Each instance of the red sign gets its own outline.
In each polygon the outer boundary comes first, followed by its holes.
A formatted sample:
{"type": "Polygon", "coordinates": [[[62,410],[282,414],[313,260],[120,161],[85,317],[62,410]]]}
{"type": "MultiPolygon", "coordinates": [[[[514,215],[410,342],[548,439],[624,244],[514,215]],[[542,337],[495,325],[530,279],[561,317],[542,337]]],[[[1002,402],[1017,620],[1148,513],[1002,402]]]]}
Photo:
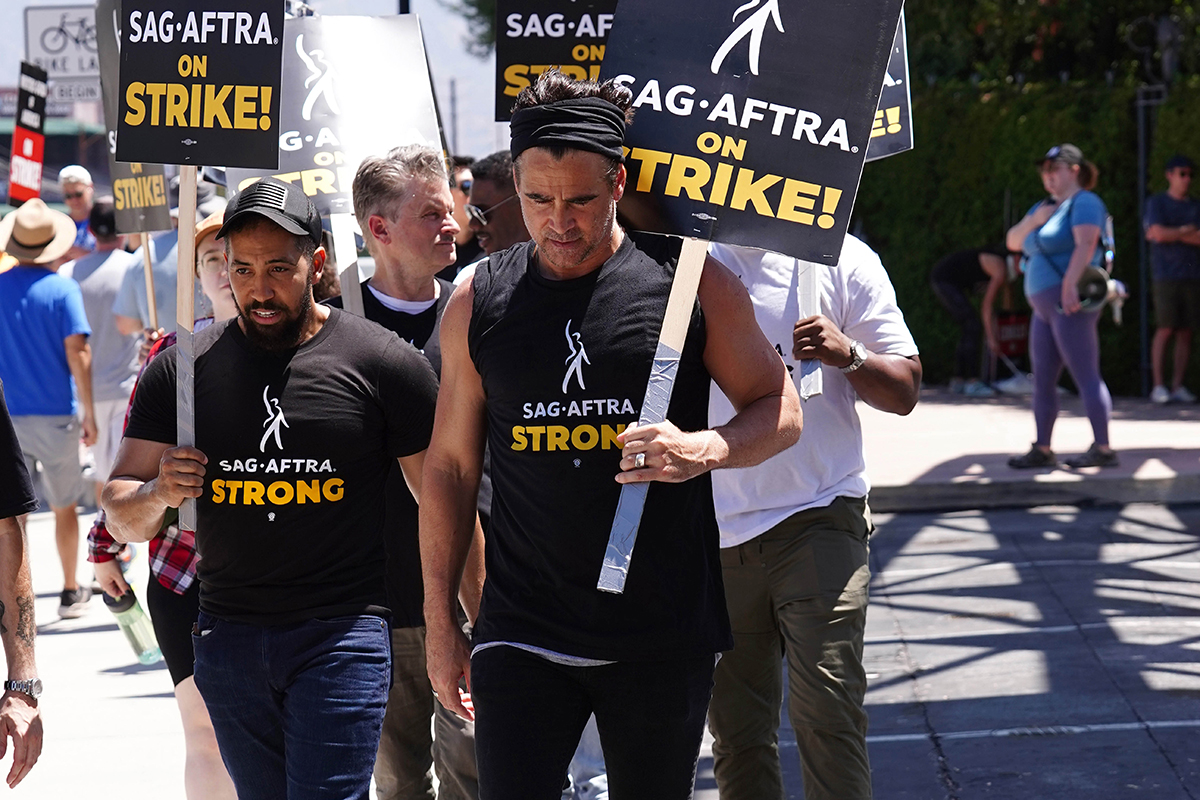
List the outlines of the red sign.
{"type": "Polygon", "coordinates": [[[11,204],[17,205],[40,195],[42,179],[44,144],[44,134],[32,132],[16,125],[13,131],[9,194],[11,204]]]}

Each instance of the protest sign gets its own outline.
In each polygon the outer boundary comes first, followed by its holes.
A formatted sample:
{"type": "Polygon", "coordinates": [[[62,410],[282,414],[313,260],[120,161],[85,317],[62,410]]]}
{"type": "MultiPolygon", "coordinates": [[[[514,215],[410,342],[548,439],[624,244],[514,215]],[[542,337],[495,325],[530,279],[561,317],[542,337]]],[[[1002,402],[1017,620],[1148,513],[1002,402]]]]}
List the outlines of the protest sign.
{"type": "Polygon", "coordinates": [[[495,120],[502,122],[510,120],[512,104],[522,89],[530,85],[543,72],[552,67],[577,80],[596,80],[600,73],[600,66],[605,56],[605,47],[617,4],[615,0],[496,0],[496,83],[495,120]]]}
{"type": "Polygon", "coordinates": [[[913,149],[914,144],[912,127],[905,17],[901,13],[889,62],[884,78],[883,87],[873,124],[866,158],[868,162],[913,149]]]}
{"type": "MultiPolygon", "coordinates": [[[[172,225],[165,173],[161,165],[116,161],[117,122],[118,110],[120,36],[119,32],[120,0],[98,0],[96,8],[96,44],[100,61],[102,97],[117,230],[124,233],[170,230],[172,225]]],[[[151,290],[148,294],[152,304],[154,295],[151,290]]],[[[144,252],[149,258],[149,248],[144,252]]]]}
{"type": "Polygon", "coordinates": [[[16,115],[12,139],[9,182],[9,203],[15,206],[40,195],[43,168],[45,107],[48,90],[46,71],[34,65],[23,62],[20,69],[16,115]]]}
{"type": "MultiPolygon", "coordinates": [[[[849,222],[902,0],[869,0],[856,4],[820,4],[789,0],[769,0],[701,5],[681,0],[625,0],[616,16],[600,74],[632,89],[636,117],[626,136],[627,182],[619,210],[631,228],[685,237],[638,425],[664,421],[682,348],[680,330],[691,311],[708,240],[772,250],[818,264],[836,265],[849,222]]],[[[615,594],[623,591],[648,491],[648,483],[623,484],[596,588],[615,594]]],[[[819,370],[809,369],[805,397],[820,393],[819,370]]]]}
{"type": "Polygon", "coordinates": [[[828,265],[835,265],[848,226],[902,0],[871,0],[853,4],[828,4],[783,0],[697,4],[689,0],[622,2],[607,45],[601,78],[613,78],[633,90],[636,118],[627,135],[629,182],[620,209],[633,228],[763,248],[828,265]]]}
{"type": "Polygon", "coordinates": [[[273,175],[301,187],[325,217],[335,213],[352,213],[352,182],[359,163],[368,155],[379,155],[399,145],[416,143],[439,147],[441,141],[418,19],[412,15],[386,17],[318,16],[288,19],[283,26],[283,79],[279,131],[275,142],[279,166],[272,170],[227,169],[228,188],[234,192],[258,177],[273,175]],[[386,83],[387,93],[380,94],[380,86],[386,83]]]}
{"type": "Polygon", "coordinates": [[[278,162],[280,61],[283,23],[282,0],[241,0],[234,6],[184,11],[176,0],[126,0],[121,9],[120,91],[118,97],[117,160],[189,165],[214,164],[272,169],[278,162]]]}

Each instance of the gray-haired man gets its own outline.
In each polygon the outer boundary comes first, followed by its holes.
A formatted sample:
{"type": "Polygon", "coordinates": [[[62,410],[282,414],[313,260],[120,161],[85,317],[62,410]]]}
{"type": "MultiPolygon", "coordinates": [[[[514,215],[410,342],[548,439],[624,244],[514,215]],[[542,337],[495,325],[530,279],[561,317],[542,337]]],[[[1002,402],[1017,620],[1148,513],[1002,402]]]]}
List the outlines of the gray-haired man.
{"type": "MultiPolygon", "coordinates": [[[[455,239],[460,229],[453,216],[455,206],[441,152],[432,148],[411,144],[362,161],[352,186],[355,212],[377,270],[361,289],[366,317],[392,331],[419,349],[440,374],[439,329],[442,313],[455,287],[436,274],[456,259],[455,239]]],[[[391,610],[394,672],[374,774],[379,800],[434,796],[431,767],[436,762],[442,800],[473,799],[477,793],[473,729],[445,708],[436,715],[437,737],[431,737],[430,721],[437,705],[426,670],[423,589],[417,531],[417,505],[397,466],[388,476],[386,520],[388,597],[391,610]]],[[[470,619],[476,616],[482,579],[482,534],[477,528],[478,542],[461,597],[470,619]]],[[[340,297],[329,302],[340,307],[340,297]]]]}

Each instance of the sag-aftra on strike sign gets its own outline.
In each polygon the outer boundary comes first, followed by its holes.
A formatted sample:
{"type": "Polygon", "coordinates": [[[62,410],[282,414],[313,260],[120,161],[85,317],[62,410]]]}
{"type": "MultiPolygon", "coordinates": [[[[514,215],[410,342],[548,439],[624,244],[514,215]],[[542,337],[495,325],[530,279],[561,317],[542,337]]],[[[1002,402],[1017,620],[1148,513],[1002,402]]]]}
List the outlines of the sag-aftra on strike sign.
{"type": "Polygon", "coordinates": [[[620,209],[633,228],[767,249],[823,264],[836,264],[849,221],[901,7],[901,0],[859,0],[853,3],[829,3],[816,0],[622,0],[616,12],[600,75],[630,88],[636,115],[626,137],[628,181],[620,209]]]}
{"type": "Polygon", "coordinates": [[[176,0],[125,0],[121,8],[120,103],[118,118],[117,160],[201,165],[208,164],[265,168],[277,167],[283,19],[283,0],[239,0],[226,6],[184,10],[176,0]]]}

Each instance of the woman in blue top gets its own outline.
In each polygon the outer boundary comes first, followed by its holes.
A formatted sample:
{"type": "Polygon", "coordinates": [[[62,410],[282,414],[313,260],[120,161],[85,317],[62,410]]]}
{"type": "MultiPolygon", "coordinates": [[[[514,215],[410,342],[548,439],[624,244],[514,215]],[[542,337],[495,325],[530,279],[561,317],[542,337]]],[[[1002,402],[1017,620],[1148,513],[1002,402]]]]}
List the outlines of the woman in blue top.
{"type": "Polygon", "coordinates": [[[1007,244],[1011,250],[1022,250],[1026,256],[1025,293],[1034,313],[1030,333],[1030,350],[1034,381],[1033,404],[1037,438],[1029,453],[1009,459],[1010,468],[1053,467],[1057,462],[1049,443],[1058,410],[1057,382],[1065,365],[1077,386],[1094,433],[1094,443],[1085,454],[1066,460],[1070,467],[1116,466],[1119,460],[1109,445],[1108,427],[1112,406],[1110,393],[1100,374],[1098,328],[1100,310],[1082,310],[1077,285],[1087,266],[1099,266],[1102,255],[1098,242],[1108,214],[1103,202],[1092,191],[1099,174],[1094,164],[1085,160],[1079,148],[1069,143],[1053,147],[1038,162],[1044,187],[1050,197],[1034,205],[1024,218],[1007,232],[1007,244]]]}

